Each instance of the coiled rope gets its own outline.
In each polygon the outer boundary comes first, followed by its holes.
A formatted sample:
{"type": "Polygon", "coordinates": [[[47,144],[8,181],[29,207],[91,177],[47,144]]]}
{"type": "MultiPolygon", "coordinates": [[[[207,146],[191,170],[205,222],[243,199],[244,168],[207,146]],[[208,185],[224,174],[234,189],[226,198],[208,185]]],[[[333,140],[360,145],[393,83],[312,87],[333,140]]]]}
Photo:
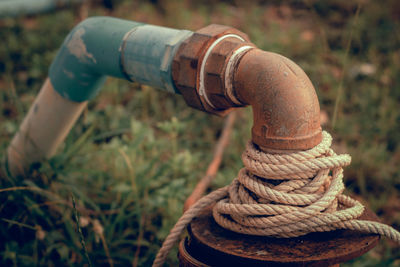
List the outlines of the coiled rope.
{"type": "Polygon", "coordinates": [[[181,234],[194,217],[204,208],[216,202],[213,211],[213,216],[216,222],[222,227],[238,233],[261,236],[271,236],[281,238],[297,237],[313,232],[321,232],[339,229],[348,229],[366,233],[375,233],[389,238],[400,244],[400,233],[390,226],[372,221],[356,220],[364,211],[363,205],[357,201],[342,194],[344,188],[342,167],[349,165],[351,161],[350,155],[337,155],[330,147],[333,139],[327,132],[323,132],[323,138],[320,144],[309,150],[283,154],[269,154],[258,149],[253,143],[249,142],[242,156],[244,167],[230,185],[216,190],[202,198],[186,211],[171,230],[158,253],[153,264],[154,267],[162,266],[170,250],[179,239],[181,234]]]}

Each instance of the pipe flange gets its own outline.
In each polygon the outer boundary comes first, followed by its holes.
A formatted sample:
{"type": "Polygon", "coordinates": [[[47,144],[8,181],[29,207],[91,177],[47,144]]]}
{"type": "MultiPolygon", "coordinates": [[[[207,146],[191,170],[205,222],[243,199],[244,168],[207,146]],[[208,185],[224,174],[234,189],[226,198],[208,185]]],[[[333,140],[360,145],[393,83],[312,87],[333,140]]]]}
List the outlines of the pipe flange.
{"type": "Polygon", "coordinates": [[[209,104],[216,109],[228,109],[232,107],[241,107],[246,105],[237,98],[233,89],[233,78],[236,67],[242,56],[249,51],[254,48],[254,45],[248,42],[245,42],[237,38],[232,37],[228,37],[216,45],[211,51],[204,68],[204,78],[203,76],[204,86],[209,104]]]}
{"type": "Polygon", "coordinates": [[[243,46],[253,46],[249,42],[248,36],[234,28],[220,25],[212,24],[196,32],[189,38],[182,43],[174,58],[172,68],[172,75],[175,85],[183,96],[187,104],[194,108],[214,114],[221,115],[226,115],[234,106],[243,106],[230,99],[225,92],[225,85],[224,79],[226,66],[232,54],[238,49],[243,46]]]}

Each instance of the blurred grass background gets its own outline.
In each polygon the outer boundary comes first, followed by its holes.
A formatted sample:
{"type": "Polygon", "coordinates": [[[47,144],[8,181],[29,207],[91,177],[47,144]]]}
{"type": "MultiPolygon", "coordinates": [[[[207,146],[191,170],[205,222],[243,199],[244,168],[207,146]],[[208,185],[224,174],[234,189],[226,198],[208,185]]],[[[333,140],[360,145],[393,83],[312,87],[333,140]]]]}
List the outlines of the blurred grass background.
{"type": "MultiPolygon", "coordinates": [[[[400,2],[395,0],[381,1],[364,0],[360,1],[333,0],[325,1],[219,1],[211,0],[193,1],[163,0],[141,1],[93,0],[45,14],[18,18],[0,19],[0,154],[4,156],[6,148],[47,75],[48,68],[65,36],[81,20],[88,16],[107,15],[164,26],[196,30],[211,23],[231,25],[245,32],[258,47],[285,55],[304,68],[315,86],[326,121],[324,127],[334,135],[334,149],[340,153],[351,153],[353,164],[344,171],[347,193],[362,200],[387,223],[400,230],[400,2]]],[[[167,94],[146,86],[109,78],[100,95],[88,106],[57,155],[48,161],[32,166],[30,176],[24,181],[2,179],[0,193],[0,266],[88,266],[88,261],[82,248],[74,214],[74,198],[81,228],[89,258],[94,266],[149,266],[170,229],[181,215],[184,201],[206,169],[223,125],[223,119],[188,108],[180,96],[167,94]]],[[[241,111],[213,188],[230,183],[242,165],[240,157],[246,141],[250,138],[251,110],[247,108],[241,111]]],[[[400,251],[392,242],[384,240],[369,253],[341,266],[400,266],[400,251]]],[[[169,256],[167,265],[177,266],[176,248],[169,256]]]]}

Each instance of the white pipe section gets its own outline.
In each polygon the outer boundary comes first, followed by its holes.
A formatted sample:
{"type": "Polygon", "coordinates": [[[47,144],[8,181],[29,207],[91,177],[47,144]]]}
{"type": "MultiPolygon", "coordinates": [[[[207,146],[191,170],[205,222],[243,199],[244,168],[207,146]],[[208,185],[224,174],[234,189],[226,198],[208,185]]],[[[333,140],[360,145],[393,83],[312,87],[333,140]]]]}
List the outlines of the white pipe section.
{"type": "Polygon", "coordinates": [[[55,154],[57,148],[65,139],[70,130],[87,104],[87,101],[83,102],[74,102],[64,98],[55,91],[49,79],[47,79],[22,123],[18,132],[14,137],[7,151],[7,157],[9,169],[9,173],[13,176],[22,176],[26,174],[28,168],[32,163],[41,161],[42,159],[50,157],[55,154]]]}

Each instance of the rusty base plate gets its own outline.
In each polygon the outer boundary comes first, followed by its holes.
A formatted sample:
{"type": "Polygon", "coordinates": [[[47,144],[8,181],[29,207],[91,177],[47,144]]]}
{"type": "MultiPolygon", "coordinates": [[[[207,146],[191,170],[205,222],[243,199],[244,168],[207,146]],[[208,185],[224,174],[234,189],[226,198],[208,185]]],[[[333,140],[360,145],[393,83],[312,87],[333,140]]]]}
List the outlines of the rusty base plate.
{"type": "MultiPolygon", "coordinates": [[[[182,245],[180,249],[181,266],[202,266],[206,265],[215,266],[323,266],[329,266],[349,260],[362,255],[374,247],[379,242],[379,235],[371,234],[363,234],[358,232],[347,230],[338,230],[330,232],[312,233],[301,237],[291,238],[282,238],[262,237],[239,234],[224,229],[215,222],[211,214],[212,207],[208,207],[197,217],[192,222],[188,228],[189,234],[189,238],[184,244],[186,256],[182,254],[182,245]],[[192,261],[192,265],[187,265],[182,261],[183,257],[192,261]],[[204,263],[199,265],[193,264],[193,262],[199,262],[204,263]]],[[[367,209],[359,219],[378,221],[378,218],[371,210],[367,209]]]]}

